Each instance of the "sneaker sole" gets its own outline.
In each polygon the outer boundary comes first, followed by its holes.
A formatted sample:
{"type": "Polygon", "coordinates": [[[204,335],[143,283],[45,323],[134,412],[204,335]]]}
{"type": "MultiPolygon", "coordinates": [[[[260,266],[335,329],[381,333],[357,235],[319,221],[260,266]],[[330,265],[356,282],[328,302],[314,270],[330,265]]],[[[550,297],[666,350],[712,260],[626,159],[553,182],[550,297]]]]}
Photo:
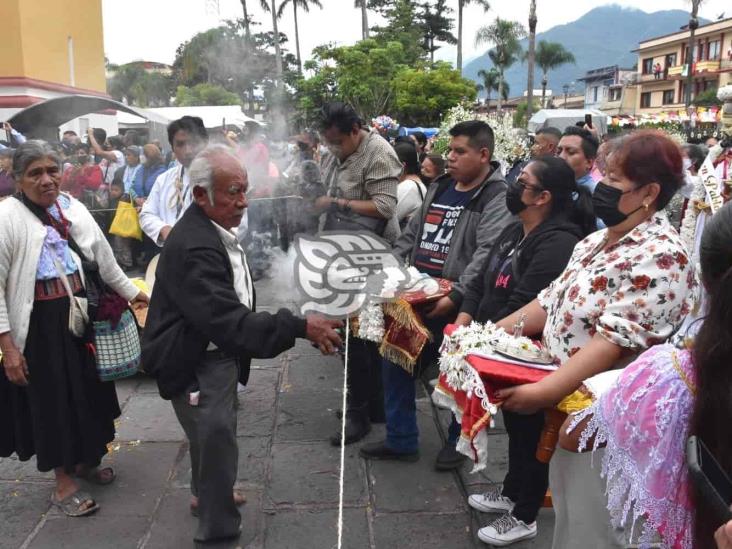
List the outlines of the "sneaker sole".
{"type": "Polygon", "coordinates": [[[505,507],[492,507],[486,506],[476,501],[469,497],[468,502],[469,506],[479,511],[487,513],[502,513],[511,512],[515,506],[505,507]]]}
{"type": "Polygon", "coordinates": [[[478,535],[479,539],[485,543],[495,546],[499,547],[508,546],[518,542],[526,540],[535,538],[539,532],[535,531],[509,541],[505,540],[498,540],[482,534],[479,530],[478,535]]]}

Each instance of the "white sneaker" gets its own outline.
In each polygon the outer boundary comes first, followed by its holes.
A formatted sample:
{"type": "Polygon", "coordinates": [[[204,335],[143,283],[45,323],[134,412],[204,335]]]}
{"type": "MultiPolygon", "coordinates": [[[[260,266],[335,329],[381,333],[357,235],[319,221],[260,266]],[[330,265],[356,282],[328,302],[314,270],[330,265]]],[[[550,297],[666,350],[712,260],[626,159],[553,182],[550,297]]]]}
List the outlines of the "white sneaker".
{"type": "Polygon", "coordinates": [[[502,496],[501,492],[498,488],[494,487],[483,494],[474,494],[469,496],[468,502],[471,507],[479,511],[489,513],[506,513],[512,511],[515,505],[513,501],[506,497],[502,496]]]}
{"type": "Polygon", "coordinates": [[[488,525],[482,528],[478,532],[478,536],[481,541],[491,545],[500,547],[509,545],[519,541],[537,537],[537,526],[535,521],[528,525],[514,517],[511,513],[506,513],[488,525]]]}

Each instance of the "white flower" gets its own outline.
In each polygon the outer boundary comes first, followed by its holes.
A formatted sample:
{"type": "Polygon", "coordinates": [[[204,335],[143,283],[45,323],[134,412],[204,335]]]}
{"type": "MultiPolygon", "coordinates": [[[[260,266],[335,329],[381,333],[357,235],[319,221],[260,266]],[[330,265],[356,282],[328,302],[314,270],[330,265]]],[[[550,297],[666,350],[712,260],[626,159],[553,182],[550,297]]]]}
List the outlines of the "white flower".
{"type": "Polygon", "coordinates": [[[383,311],[381,305],[374,303],[370,303],[361,309],[359,316],[359,322],[358,337],[365,340],[374,342],[381,343],[385,332],[384,319],[383,311]]]}

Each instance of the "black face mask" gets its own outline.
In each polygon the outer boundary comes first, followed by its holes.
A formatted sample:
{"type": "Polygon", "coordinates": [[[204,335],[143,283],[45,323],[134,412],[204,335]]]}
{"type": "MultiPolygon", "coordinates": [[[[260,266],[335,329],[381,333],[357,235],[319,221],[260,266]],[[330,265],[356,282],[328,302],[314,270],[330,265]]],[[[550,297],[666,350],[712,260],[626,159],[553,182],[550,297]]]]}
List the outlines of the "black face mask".
{"type": "Polygon", "coordinates": [[[618,205],[623,195],[633,191],[634,189],[625,192],[599,181],[592,195],[593,206],[595,215],[608,227],[612,227],[620,224],[627,220],[629,216],[644,207],[640,206],[628,214],[622,212],[618,209],[618,205]]]}
{"type": "Polygon", "coordinates": [[[507,208],[512,215],[516,215],[523,211],[528,206],[522,202],[522,196],[524,189],[518,182],[514,182],[509,184],[506,191],[506,204],[507,208]]]}

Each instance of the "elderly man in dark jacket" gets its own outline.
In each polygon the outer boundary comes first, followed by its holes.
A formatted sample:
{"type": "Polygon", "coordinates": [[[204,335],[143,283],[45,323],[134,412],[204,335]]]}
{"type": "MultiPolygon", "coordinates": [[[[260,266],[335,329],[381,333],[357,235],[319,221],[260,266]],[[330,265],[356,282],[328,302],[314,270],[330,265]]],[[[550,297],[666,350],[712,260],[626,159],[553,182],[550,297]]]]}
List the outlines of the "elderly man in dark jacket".
{"type": "Polygon", "coordinates": [[[238,536],[241,518],[235,504],[243,502],[240,494],[232,495],[237,472],[236,416],[234,407],[237,381],[247,382],[251,358],[273,357],[294,345],[296,338],[308,338],[325,353],[332,353],[342,343],[334,328],[339,324],[314,315],[302,320],[283,308],[275,314],[254,312],[254,291],[245,256],[232,229],[238,227],[246,207],[247,176],[235,157],[221,147],[212,147],[201,152],[191,165],[190,174],[194,202],[171,231],[161,254],[143,342],[143,360],[147,371],[156,378],[161,396],[172,401],[175,412],[189,440],[192,474],[191,488],[193,495],[190,509],[200,516],[195,541],[207,541],[238,536]]]}
{"type": "MultiPolygon", "coordinates": [[[[424,274],[453,281],[452,292],[421,312],[435,340],[426,346],[420,357],[421,362],[428,363],[436,358],[445,325],[455,319],[467,289],[474,279],[481,277],[486,261],[494,243],[511,219],[505,200],[506,184],[498,163],[493,161],[494,135],[490,126],[481,120],[458,123],[450,131],[451,139],[448,157],[448,174],[438,179],[430,185],[420,212],[415,214],[395,245],[395,252],[424,274]]],[[[386,440],[365,445],[359,451],[364,458],[415,461],[419,458],[414,379],[411,374],[396,364],[384,359],[382,365],[386,422],[386,440]]],[[[438,457],[438,468],[445,469],[458,465],[463,457],[453,451],[438,457]]]]}

